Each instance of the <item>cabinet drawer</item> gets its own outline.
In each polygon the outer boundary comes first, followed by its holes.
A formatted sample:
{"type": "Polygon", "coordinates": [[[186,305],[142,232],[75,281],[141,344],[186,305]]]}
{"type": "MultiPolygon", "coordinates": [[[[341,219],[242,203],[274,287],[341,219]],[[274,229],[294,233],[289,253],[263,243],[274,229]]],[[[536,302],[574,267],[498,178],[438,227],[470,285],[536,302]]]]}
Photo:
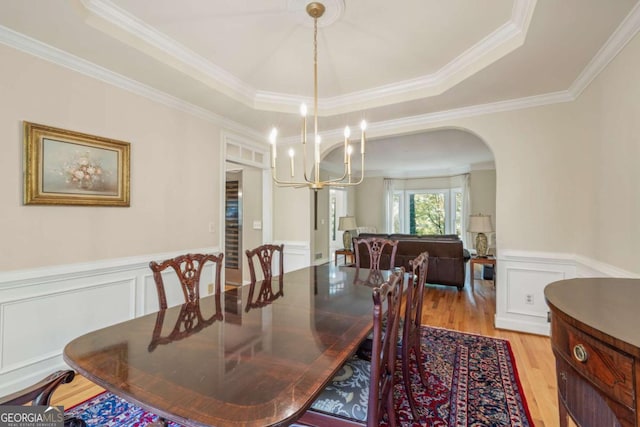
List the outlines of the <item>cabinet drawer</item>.
{"type": "Polygon", "coordinates": [[[565,408],[568,413],[579,426],[636,427],[635,412],[624,405],[605,396],[581,375],[576,372],[563,357],[556,357],[556,364],[559,404],[565,408]]]}
{"type": "Polygon", "coordinates": [[[621,352],[565,323],[554,316],[552,323],[552,341],[556,352],[568,362],[579,373],[598,387],[602,392],[631,409],[635,411],[634,370],[633,358],[625,353],[621,352]]]}

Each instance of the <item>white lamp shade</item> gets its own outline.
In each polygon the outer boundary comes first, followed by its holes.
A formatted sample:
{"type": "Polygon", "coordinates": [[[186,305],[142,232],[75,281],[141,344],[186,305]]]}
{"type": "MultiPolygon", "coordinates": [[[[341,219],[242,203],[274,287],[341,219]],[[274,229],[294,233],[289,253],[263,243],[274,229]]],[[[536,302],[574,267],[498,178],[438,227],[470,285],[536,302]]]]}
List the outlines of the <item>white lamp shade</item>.
{"type": "Polygon", "coordinates": [[[357,228],[355,217],[351,216],[344,216],[339,218],[339,221],[338,230],[344,231],[345,230],[356,230],[357,228]]]}
{"type": "Polygon", "coordinates": [[[490,215],[483,215],[479,214],[477,215],[471,215],[469,218],[469,224],[468,231],[474,233],[488,233],[493,232],[493,228],[490,215]]]}

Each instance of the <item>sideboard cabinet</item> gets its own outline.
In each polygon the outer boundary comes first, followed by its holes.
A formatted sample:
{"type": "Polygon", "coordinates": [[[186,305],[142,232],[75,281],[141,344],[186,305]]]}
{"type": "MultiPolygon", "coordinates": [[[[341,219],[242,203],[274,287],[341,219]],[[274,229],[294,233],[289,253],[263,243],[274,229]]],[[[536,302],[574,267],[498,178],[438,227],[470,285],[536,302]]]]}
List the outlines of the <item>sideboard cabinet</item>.
{"type": "Polygon", "coordinates": [[[640,427],[640,419],[638,413],[638,391],[640,387],[640,295],[640,279],[590,278],[564,280],[552,283],[545,288],[545,297],[551,311],[551,342],[556,364],[560,426],[567,427],[570,418],[577,426],[589,427],[614,426],[629,426],[640,427]]]}

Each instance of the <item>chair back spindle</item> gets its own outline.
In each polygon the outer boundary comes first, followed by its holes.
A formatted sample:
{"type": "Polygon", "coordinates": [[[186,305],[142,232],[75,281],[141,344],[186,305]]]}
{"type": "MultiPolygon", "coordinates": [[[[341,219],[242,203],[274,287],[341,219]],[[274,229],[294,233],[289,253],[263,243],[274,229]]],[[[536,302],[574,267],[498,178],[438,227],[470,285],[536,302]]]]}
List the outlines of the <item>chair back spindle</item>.
{"type": "Polygon", "coordinates": [[[264,280],[265,279],[270,279],[275,276],[274,271],[273,259],[276,254],[279,258],[277,275],[281,276],[284,274],[283,267],[283,256],[284,244],[280,245],[264,244],[252,250],[246,250],[245,252],[248,259],[251,281],[254,284],[257,280],[256,269],[254,263],[254,259],[257,258],[259,262],[264,280]]]}
{"type": "Polygon", "coordinates": [[[369,269],[378,271],[381,270],[380,264],[385,247],[390,247],[389,264],[385,269],[392,270],[395,266],[395,257],[399,241],[373,237],[371,238],[364,238],[362,239],[354,238],[355,257],[356,261],[356,267],[360,268],[361,266],[360,250],[363,249],[360,245],[364,245],[369,255],[369,269]]]}
{"type": "Polygon", "coordinates": [[[208,262],[213,263],[215,267],[214,293],[219,294],[221,290],[220,280],[223,263],[224,254],[221,253],[217,255],[211,254],[191,254],[181,255],[158,263],[154,261],[150,262],[149,266],[153,273],[159,299],[159,305],[160,309],[167,309],[167,301],[164,280],[162,273],[168,269],[172,269],[175,273],[180,283],[184,297],[184,302],[193,302],[199,300],[200,296],[200,280],[203,269],[208,262]]]}
{"type": "Polygon", "coordinates": [[[367,426],[377,426],[381,418],[386,412],[389,425],[395,427],[396,423],[394,404],[394,377],[396,364],[398,332],[405,274],[404,267],[392,275],[388,282],[373,290],[373,299],[374,303],[373,318],[374,323],[371,362],[371,380],[368,411],[367,426]],[[386,317],[387,328],[383,328],[383,317],[386,317]]]}
{"type": "Polygon", "coordinates": [[[403,381],[414,420],[418,420],[419,416],[415,399],[412,392],[411,385],[412,377],[410,373],[411,353],[413,351],[422,385],[426,388],[427,382],[422,361],[423,360],[420,341],[420,331],[422,315],[423,298],[429,262],[429,256],[428,252],[423,252],[409,262],[412,269],[406,292],[404,320],[403,324],[401,353],[403,381]]]}

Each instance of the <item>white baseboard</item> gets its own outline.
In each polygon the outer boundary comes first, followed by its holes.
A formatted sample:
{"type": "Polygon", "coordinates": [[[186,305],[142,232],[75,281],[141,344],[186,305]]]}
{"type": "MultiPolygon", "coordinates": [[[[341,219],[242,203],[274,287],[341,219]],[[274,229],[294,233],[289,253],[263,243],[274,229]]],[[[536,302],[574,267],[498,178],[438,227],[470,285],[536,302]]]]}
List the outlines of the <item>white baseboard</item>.
{"type": "MultiPolygon", "coordinates": [[[[35,383],[57,369],[67,368],[62,359],[62,350],[67,343],[79,335],[119,322],[140,316],[158,309],[157,293],[152,275],[148,265],[151,260],[163,260],[185,253],[217,253],[219,248],[199,248],[172,253],[163,253],[69,265],[56,266],[0,273],[0,395],[5,395],[35,383]]],[[[169,286],[170,280],[166,285],[168,305],[182,304],[183,295],[179,286],[169,286]]],[[[202,272],[201,295],[208,295],[207,285],[214,280],[214,267],[208,267],[202,272]]]]}

